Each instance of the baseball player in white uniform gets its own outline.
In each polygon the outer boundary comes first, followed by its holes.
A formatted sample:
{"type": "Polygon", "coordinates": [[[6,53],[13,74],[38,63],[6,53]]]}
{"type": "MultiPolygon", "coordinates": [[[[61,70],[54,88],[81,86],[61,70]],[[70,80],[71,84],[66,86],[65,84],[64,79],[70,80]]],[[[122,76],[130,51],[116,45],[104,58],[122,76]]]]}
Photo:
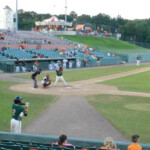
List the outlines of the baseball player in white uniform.
{"type": "Polygon", "coordinates": [[[68,85],[66,81],[64,80],[63,75],[63,67],[61,65],[61,68],[60,66],[58,70],[56,70],[56,78],[54,86],[56,86],[59,80],[63,81],[64,85],[67,86],[68,85]]]}

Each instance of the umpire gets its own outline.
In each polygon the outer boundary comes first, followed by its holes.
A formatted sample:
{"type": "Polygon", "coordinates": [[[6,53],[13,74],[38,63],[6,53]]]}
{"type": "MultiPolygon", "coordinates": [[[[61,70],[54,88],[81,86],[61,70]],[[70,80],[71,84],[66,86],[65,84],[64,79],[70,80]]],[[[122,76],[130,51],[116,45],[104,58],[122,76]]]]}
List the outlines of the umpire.
{"type": "Polygon", "coordinates": [[[38,88],[37,81],[37,77],[42,71],[42,69],[39,69],[39,70],[33,73],[31,77],[34,81],[34,88],[38,88]]]}

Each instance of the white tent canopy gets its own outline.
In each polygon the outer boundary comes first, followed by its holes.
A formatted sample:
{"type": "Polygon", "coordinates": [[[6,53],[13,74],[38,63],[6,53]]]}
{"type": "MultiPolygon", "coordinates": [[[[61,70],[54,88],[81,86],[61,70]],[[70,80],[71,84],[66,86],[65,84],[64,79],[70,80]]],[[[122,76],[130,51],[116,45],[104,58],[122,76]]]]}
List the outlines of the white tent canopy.
{"type": "Polygon", "coordinates": [[[56,16],[52,16],[51,18],[44,20],[40,22],[41,21],[35,22],[36,26],[41,26],[54,25],[68,26],[72,26],[72,23],[66,22],[63,20],[58,19],[56,16]]]}

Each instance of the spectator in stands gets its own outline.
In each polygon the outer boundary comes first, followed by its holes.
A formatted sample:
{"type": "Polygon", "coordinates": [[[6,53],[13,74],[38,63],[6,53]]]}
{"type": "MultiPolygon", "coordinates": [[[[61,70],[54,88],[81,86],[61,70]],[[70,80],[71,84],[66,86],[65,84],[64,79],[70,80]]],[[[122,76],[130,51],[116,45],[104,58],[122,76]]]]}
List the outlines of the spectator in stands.
{"type": "Polygon", "coordinates": [[[22,42],[19,46],[20,50],[25,49],[25,46],[24,48],[23,44],[22,42]]]}
{"type": "Polygon", "coordinates": [[[25,72],[26,72],[26,64],[24,60],[22,63],[22,71],[25,72]]]}
{"type": "Polygon", "coordinates": [[[133,135],[132,137],[132,141],[133,143],[132,144],[128,146],[128,150],[142,150],[142,147],[138,144],[140,136],[138,135],[133,135]]]}
{"type": "Polygon", "coordinates": [[[20,72],[19,61],[19,59],[16,59],[15,64],[16,68],[16,72],[20,72]]]}
{"type": "Polygon", "coordinates": [[[112,137],[109,137],[105,138],[104,142],[104,146],[100,148],[102,149],[115,150],[117,150],[117,146],[114,142],[113,138],[112,137]]]}
{"type": "Polygon", "coordinates": [[[58,52],[59,51],[57,47],[55,50],[55,52],[58,52]]]}
{"type": "Polygon", "coordinates": [[[87,64],[88,60],[86,59],[83,60],[84,67],[87,67],[87,64]]]}
{"type": "Polygon", "coordinates": [[[9,50],[10,48],[10,44],[8,42],[7,47],[9,50]]]}
{"type": "Polygon", "coordinates": [[[66,146],[73,146],[75,150],[75,147],[71,144],[67,143],[67,136],[65,135],[61,135],[59,138],[58,142],[57,142],[54,144],[52,142],[52,146],[53,145],[58,145],[63,148],[66,146]]]}
{"type": "Polygon", "coordinates": [[[39,58],[43,58],[42,55],[39,55],[39,58]]]}
{"type": "Polygon", "coordinates": [[[32,58],[37,58],[37,55],[35,53],[32,58]]]}
{"type": "Polygon", "coordinates": [[[7,47],[2,47],[2,51],[3,51],[7,50],[7,47]]]}

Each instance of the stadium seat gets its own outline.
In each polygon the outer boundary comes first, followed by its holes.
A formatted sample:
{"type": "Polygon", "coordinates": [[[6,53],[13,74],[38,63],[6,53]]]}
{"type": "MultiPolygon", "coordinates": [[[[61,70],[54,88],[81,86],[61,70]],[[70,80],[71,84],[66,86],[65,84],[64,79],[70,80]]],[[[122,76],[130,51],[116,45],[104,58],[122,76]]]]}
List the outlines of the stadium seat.
{"type": "Polygon", "coordinates": [[[17,145],[6,145],[0,144],[0,148],[2,148],[14,150],[21,150],[21,146],[17,145]]]}
{"type": "Polygon", "coordinates": [[[27,147],[23,146],[22,149],[23,150],[48,150],[48,148],[44,148],[34,147],[27,147]]]}
{"type": "Polygon", "coordinates": [[[3,142],[10,142],[10,140],[6,139],[2,139],[1,138],[0,143],[3,142]]]}

